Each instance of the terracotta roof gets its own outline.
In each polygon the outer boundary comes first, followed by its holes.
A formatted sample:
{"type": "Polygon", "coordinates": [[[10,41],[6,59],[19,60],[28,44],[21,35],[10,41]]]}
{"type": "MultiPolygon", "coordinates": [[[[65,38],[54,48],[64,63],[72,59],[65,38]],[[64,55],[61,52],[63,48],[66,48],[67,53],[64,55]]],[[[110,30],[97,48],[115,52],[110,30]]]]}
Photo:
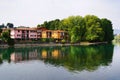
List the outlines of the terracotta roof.
{"type": "MultiPolygon", "coordinates": [[[[33,28],[23,27],[25,28],[21,27],[17,27],[19,28],[12,28],[15,30],[38,30],[43,29],[41,30],[46,30],[46,28],[39,28],[35,27],[37,28],[33,28]]],[[[11,30],[12,30],[12,29],[11,28],[11,30]]]]}
{"type": "Polygon", "coordinates": [[[54,30],[43,30],[46,32],[52,31],[54,30]]]}
{"type": "Polygon", "coordinates": [[[54,30],[54,32],[65,32],[67,31],[61,30],[54,30]]]}
{"type": "Polygon", "coordinates": [[[38,30],[48,30],[44,27],[40,27],[38,28],[36,29],[38,30]]]}
{"type": "Polygon", "coordinates": [[[51,32],[49,31],[54,32],[66,32],[68,31],[60,30],[44,30],[44,32],[51,32]]]}

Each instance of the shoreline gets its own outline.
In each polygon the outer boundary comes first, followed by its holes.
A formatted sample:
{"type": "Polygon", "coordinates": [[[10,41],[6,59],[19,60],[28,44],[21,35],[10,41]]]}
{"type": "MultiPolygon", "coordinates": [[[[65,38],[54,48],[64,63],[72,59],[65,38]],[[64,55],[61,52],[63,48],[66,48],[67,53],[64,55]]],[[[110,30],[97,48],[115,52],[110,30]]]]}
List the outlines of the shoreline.
{"type": "Polygon", "coordinates": [[[18,48],[31,47],[40,47],[53,46],[77,46],[81,45],[86,46],[93,45],[106,44],[108,43],[106,42],[92,42],[94,43],[86,42],[83,42],[79,43],[73,43],[75,44],[69,43],[63,43],[65,44],[61,43],[42,43],[38,44],[34,43],[29,43],[17,44],[13,45],[15,46],[10,46],[6,44],[0,44],[0,48],[7,48],[11,47],[18,48]]]}

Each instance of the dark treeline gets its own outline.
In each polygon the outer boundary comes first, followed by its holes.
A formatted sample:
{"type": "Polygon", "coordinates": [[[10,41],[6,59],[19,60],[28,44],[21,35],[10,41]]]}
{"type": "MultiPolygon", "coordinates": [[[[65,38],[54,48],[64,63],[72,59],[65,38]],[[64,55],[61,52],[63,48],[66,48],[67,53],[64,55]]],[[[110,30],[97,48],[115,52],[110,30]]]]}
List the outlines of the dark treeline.
{"type": "Polygon", "coordinates": [[[0,28],[14,28],[14,24],[12,23],[7,23],[6,25],[4,24],[0,25],[0,28]]]}
{"type": "Polygon", "coordinates": [[[79,16],[71,16],[67,18],[61,20],[59,19],[52,20],[50,21],[46,21],[42,24],[37,26],[38,27],[43,26],[47,28],[47,29],[54,30],[63,30],[68,31],[69,37],[69,41],[73,43],[76,42],[86,41],[93,42],[111,42],[113,39],[113,33],[112,22],[109,20],[105,18],[101,19],[96,16],[92,15],[86,15],[85,17],[79,16]]]}

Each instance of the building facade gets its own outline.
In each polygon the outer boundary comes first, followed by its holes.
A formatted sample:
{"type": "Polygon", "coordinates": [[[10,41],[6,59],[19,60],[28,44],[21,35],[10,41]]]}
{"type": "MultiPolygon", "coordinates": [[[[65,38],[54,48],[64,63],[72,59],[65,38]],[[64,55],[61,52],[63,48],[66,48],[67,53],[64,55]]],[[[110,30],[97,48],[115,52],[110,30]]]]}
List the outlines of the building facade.
{"type": "Polygon", "coordinates": [[[36,40],[40,38],[42,38],[42,31],[47,29],[43,28],[14,28],[12,29],[11,30],[10,35],[12,39],[19,39],[23,40],[36,39],[36,40]]]}
{"type": "Polygon", "coordinates": [[[67,32],[62,30],[47,30],[46,28],[42,27],[40,28],[14,28],[10,30],[10,36],[13,40],[14,39],[18,40],[16,39],[21,40],[33,40],[31,39],[37,40],[43,38],[47,38],[47,39],[51,38],[59,40],[66,39],[68,36],[67,32]]]}

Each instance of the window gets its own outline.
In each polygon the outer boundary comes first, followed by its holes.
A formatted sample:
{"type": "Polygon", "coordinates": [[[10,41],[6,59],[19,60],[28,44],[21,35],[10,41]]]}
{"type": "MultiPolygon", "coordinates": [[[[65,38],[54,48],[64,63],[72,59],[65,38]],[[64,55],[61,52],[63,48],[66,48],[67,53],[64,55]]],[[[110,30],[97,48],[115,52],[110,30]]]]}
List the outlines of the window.
{"type": "Polygon", "coordinates": [[[61,32],[61,35],[64,36],[65,35],[64,32],[61,32]]]}
{"type": "Polygon", "coordinates": [[[35,33],[36,31],[35,30],[31,30],[30,32],[35,33]]]}
{"type": "Polygon", "coordinates": [[[17,36],[19,37],[22,36],[18,34],[17,36]]]}

